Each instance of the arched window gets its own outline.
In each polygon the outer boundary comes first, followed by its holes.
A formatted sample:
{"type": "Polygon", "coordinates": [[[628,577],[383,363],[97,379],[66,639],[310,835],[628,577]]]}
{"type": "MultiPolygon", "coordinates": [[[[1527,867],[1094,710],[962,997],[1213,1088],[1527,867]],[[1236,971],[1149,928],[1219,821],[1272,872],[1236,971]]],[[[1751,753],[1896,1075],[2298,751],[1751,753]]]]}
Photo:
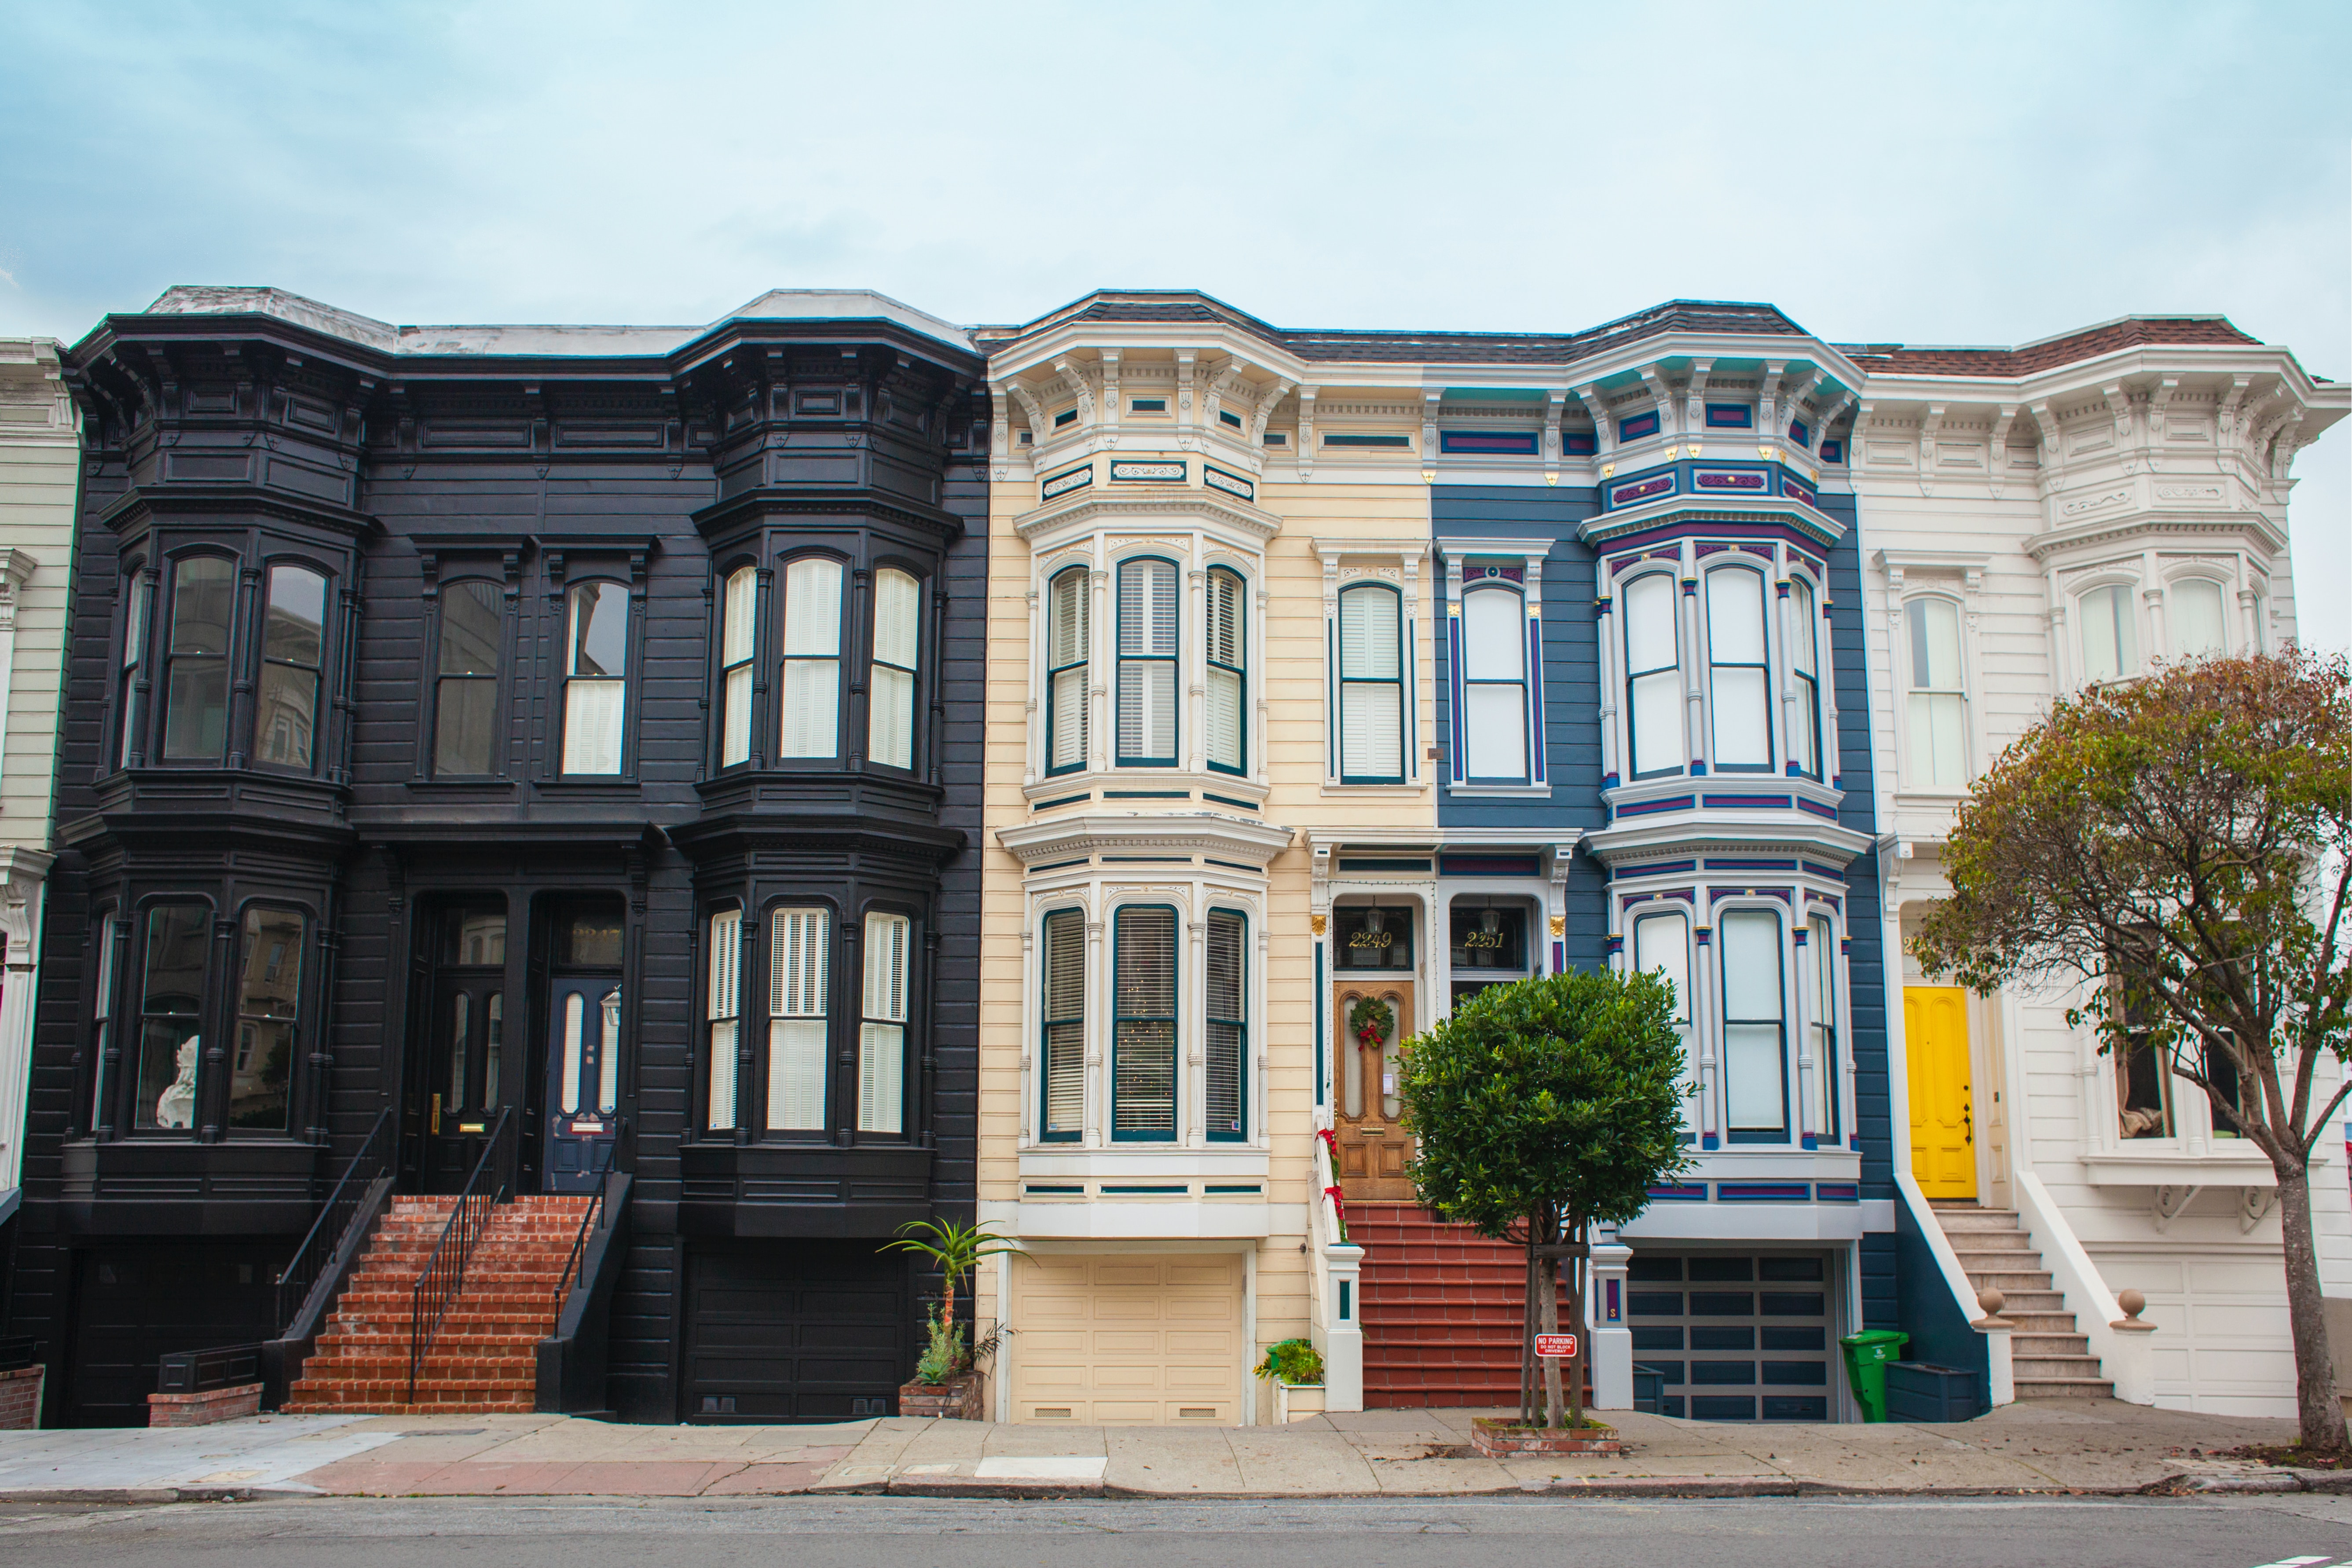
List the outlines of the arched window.
{"type": "Polygon", "coordinates": [[[2112,585],[2089,591],[2080,598],[2081,634],[2085,679],[2093,681],[2114,680],[2137,672],[2139,661],[2136,617],[2130,585],[2112,585]]]}
{"type": "Polygon", "coordinates": [[[1528,778],[1527,737],[1528,722],[1527,621],[1521,594],[1505,586],[1477,586],[1465,591],[1463,601],[1464,690],[1466,777],[1472,781],[1519,782],[1528,778]]]}
{"type": "Polygon", "coordinates": [[[1958,609],[1950,600],[1922,597],[1904,607],[1910,669],[1906,715],[1906,784],[1916,789],[1956,793],[1965,787],[1968,771],[1965,741],[1965,694],[1958,609]]]}
{"type": "Polygon", "coordinates": [[[1211,1141],[1239,1141],[1247,1135],[1246,918],[1235,910],[1212,910],[1206,923],[1205,1137],[1211,1141]]]}
{"type": "Polygon", "coordinates": [[[898,1134],[904,1131],[903,1072],[908,1007],[911,921],[904,915],[869,911],[865,921],[865,995],[859,1054],[859,1131],[898,1134]]]}
{"type": "Polygon", "coordinates": [[[751,756],[753,708],[757,572],[746,565],[729,574],[724,583],[720,609],[721,688],[719,709],[721,722],[720,765],[725,768],[748,762],[751,756]]]}
{"type": "Polygon", "coordinates": [[[784,571],[784,616],[778,754],[780,758],[832,758],[838,755],[842,579],[842,563],[827,557],[805,556],[790,561],[784,571]]]}
{"type": "Polygon", "coordinates": [[[2222,584],[2210,579],[2191,577],[2174,582],[2168,594],[2167,618],[2174,655],[2184,659],[2226,654],[2229,643],[2223,608],[2222,584]]]}
{"type": "Polygon", "coordinates": [[[1634,779],[1681,772],[1685,763],[1682,679],[1679,665],[1675,581],[1669,573],[1655,572],[1633,578],[1623,588],[1630,752],[1628,775],[1634,779]]]}
{"type": "Polygon", "coordinates": [[[229,694],[228,658],[236,574],[235,563],[220,557],[198,556],[179,560],[173,571],[163,756],[170,761],[220,761],[224,752],[229,694]]]}
{"type": "Polygon", "coordinates": [[[1177,1028],[1176,914],[1166,906],[1129,906],[1118,910],[1114,940],[1112,1117],[1113,1141],[1170,1141],[1176,1136],[1176,1034],[1177,1028]]]}
{"type": "Polygon", "coordinates": [[[1084,566],[1074,566],[1056,574],[1050,584],[1047,636],[1047,723],[1048,773],[1062,773],[1082,768],[1088,761],[1089,574],[1084,566]]]}
{"type": "Polygon", "coordinates": [[[320,574],[300,566],[281,564],[268,569],[260,677],[255,709],[253,752],[259,762],[306,771],[312,769],[325,632],[326,580],[320,574]]]}
{"type": "Polygon", "coordinates": [[[1736,567],[1710,571],[1706,579],[1712,764],[1718,772],[1774,769],[1762,574],[1750,568],[1736,567]]]}
{"type": "Polygon", "coordinates": [[[1041,976],[1043,1017],[1040,1137],[1044,1142],[1076,1142],[1083,1132],[1086,989],[1085,912],[1066,908],[1050,912],[1043,920],[1041,976]]]}
{"type": "Polygon", "coordinates": [[[580,584],[570,590],[563,708],[562,773],[571,775],[619,775],[623,770],[630,616],[628,590],[618,582],[604,581],[580,584]]]}
{"type": "Polygon", "coordinates": [[[887,567],[874,574],[875,621],[869,701],[868,761],[909,771],[914,764],[920,619],[919,580],[903,571],[887,567]]]}
{"type": "Polygon", "coordinates": [[[737,1093],[740,1013],[740,911],[730,909],[711,915],[709,924],[709,980],[706,1016],[709,1081],[707,1125],[713,1131],[732,1130],[737,1124],[737,1093]]]}
{"type": "Polygon", "coordinates": [[[1401,783],[1403,777],[1404,675],[1401,630],[1401,597],[1395,590],[1381,584],[1364,584],[1345,589],[1339,596],[1339,770],[1344,783],[1401,783]]]}
{"type": "Polygon", "coordinates": [[[1683,1047],[1681,1114],[1686,1135],[1696,1131],[1697,1057],[1693,1046],[1688,924],[1679,911],[1641,915],[1633,923],[1633,959],[1635,971],[1655,974],[1672,986],[1675,995],[1675,1026],[1683,1047]]]}
{"type": "Polygon", "coordinates": [[[1803,773],[1818,780],[1823,773],[1822,711],[1819,658],[1820,627],[1812,583],[1802,577],[1790,578],[1790,662],[1798,700],[1797,734],[1792,737],[1793,757],[1803,773]]]}
{"type": "Polygon", "coordinates": [[[1724,913],[1717,927],[1721,972],[1725,1114],[1727,1130],[1732,1142],[1779,1142],[1787,1139],[1786,1054],[1780,921],[1773,911],[1762,910],[1736,910],[1724,913]]]}
{"type": "Polygon", "coordinates": [[[827,1127],[827,1064],[829,1058],[830,912],[822,907],[777,909],[772,915],[767,1128],[776,1131],[822,1131],[827,1127]]]}
{"type": "Polygon", "coordinates": [[[439,589],[433,771],[436,776],[483,776],[498,772],[498,689],[505,636],[503,592],[497,584],[476,580],[446,584],[439,589]]]}
{"type": "Polygon", "coordinates": [[[1174,765],[1178,757],[1177,703],[1178,600],[1176,565],[1168,560],[1146,559],[1123,562],[1118,571],[1117,761],[1121,765],[1174,765]]]}
{"type": "Polygon", "coordinates": [[[1215,569],[1206,575],[1206,689],[1205,721],[1208,765],[1220,771],[1240,773],[1245,767],[1245,598],[1243,580],[1232,571],[1215,569]]]}

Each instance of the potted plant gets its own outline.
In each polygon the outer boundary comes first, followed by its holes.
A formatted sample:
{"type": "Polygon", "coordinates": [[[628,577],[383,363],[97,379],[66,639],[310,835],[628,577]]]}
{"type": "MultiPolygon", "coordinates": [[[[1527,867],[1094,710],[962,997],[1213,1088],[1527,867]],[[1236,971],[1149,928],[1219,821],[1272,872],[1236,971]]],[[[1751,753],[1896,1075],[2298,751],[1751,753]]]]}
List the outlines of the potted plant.
{"type": "Polygon", "coordinates": [[[899,1415],[971,1419],[984,1419],[984,1379],[977,1365],[993,1352],[1003,1329],[978,1344],[967,1343],[964,1328],[956,1321],[955,1308],[959,1288],[982,1260],[998,1256],[1028,1257],[1016,1244],[981,1226],[966,1226],[950,1220],[908,1222],[884,1248],[910,1251],[928,1258],[943,1278],[942,1300],[927,1313],[927,1343],[918,1361],[916,1379],[899,1389],[899,1415]]]}
{"type": "Polygon", "coordinates": [[[1325,1412],[1324,1361],[1320,1353],[1307,1339],[1290,1339],[1269,1345],[1255,1374],[1274,1384],[1274,1423],[1282,1426],[1325,1412]]]}

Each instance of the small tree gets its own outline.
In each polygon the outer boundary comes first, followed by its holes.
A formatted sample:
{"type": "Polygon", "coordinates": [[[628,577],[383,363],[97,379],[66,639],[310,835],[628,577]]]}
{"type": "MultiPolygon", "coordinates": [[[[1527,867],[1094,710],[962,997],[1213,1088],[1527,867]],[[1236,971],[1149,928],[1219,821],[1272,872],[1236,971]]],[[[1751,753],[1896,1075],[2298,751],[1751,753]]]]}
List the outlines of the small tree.
{"type": "Polygon", "coordinates": [[[884,1244],[884,1250],[907,1250],[928,1258],[943,1277],[943,1299],[940,1311],[933,1321],[930,1345],[918,1372],[924,1383],[944,1382],[968,1368],[971,1359],[955,1322],[955,1303],[959,1287],[985,1258],[1000,1256],[1024,1257],[1031,1256],[1009,1238],[999,1237],[982,1226],[966,1226],[952,1220],[917,1220],[899,1226],[898,1238],[884,1244]]]}
{"type": "Polygon", "coordinates": [[[2347,900],[2352,868],[2352,679],[2343,661],[2293,652],[2168,666],[2144,680],[2100,686],[2060,703],[1978,781],[1961,809],[1943,857],[1953,896],[1931,909],[1913,948],[1928,973],[1952,974],[1983,994],[2013,979],[2074,978],[2087,987],[2069,1023],[2094,1022],[2105,1052],[2152,1051],[2168,1072],[2206,1094],[2217,1125],[2237,1131],[2271,1160],[2277,1188],[2303,1443],[2315,1448],[2343,1448],[2347,1429],[2333,1383],[2307,1190],[2310,1157],[2352,1084],[2322,1094],[2315,1078],[2323,1060],[2347,1053],[2347,900]]]}
{"type": "Polygon", "coordinates": [[[1450,1017],[1408,1043],[1399,1092],[1420,1149],[1409,1170],[1422,1202],[1437,1215],[1526,1247],[1533,1321],[1522,1340],[1522,1420],[1581,1426],[1582,1370],[1590,1352],[1581,1328],[1590,1226],[1632,1220],[1648,1205],[1650,1186],[1678,1173],[1685,1163],[1680,1110],[1684,1061],[1671,986],[1652,975],[1574,972],[1488,988],[1457,1005],[1450,1017]],[[1571,1317],[1580,1331],[1564,1416],[1559,1362],[1542,1363],[1543,1413],[1536,1412],[1532,1334],[1559,1330],[1558,1262],[1571,1258],[1571,1317]]]}

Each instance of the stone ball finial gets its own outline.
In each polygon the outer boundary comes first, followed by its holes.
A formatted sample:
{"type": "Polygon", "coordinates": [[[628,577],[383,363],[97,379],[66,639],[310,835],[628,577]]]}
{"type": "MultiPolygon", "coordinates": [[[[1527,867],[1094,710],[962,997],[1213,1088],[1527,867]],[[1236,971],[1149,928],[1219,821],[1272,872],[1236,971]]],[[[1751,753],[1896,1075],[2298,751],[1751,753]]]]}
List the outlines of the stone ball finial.
{"type": "Polygon", "coordinates": [[[1987,1286],[1978,1292],[1978,1304],[1988,1316],[1998,1316],[2005,1304],[2005,1297],[2000,1289],[1987,1286]]]}
{"type": "Polygon", "coordinates": [[[2119,1293],[2117,1299],[2118,1304],[2127,1321],[2137,1321],[2146,1308],[2146,1298],[2142,1292],[2135,1289],[2126,1289],[2119,1293]]]}

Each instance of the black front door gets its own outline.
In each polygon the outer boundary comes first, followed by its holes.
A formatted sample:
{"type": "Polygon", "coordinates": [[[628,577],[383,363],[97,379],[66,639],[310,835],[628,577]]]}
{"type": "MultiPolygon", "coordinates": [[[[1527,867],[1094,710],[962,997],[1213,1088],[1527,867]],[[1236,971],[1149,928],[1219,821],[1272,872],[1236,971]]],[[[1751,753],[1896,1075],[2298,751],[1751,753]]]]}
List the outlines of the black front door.
{"type": "Polygon", "coordinates": [[[617,900],[562,908],[557,912],[547,1012],[544,1190],[551,1192],[590,1191],[612,1165],[617,1134],[624,1010],[622,985],[622,909],[617,900]]]}
{"type": "Polygon", "coordinates": [[[520,1102],[523,1063],[509,1048],[506,994],[506,916],[502,906],[479,905],[453,908],[443,914],[424,1034],[426,1087],[422,1185],[427,1193],[455,1193],[462,1187],[486,1147],[501,1108],[520,1102]]]}

